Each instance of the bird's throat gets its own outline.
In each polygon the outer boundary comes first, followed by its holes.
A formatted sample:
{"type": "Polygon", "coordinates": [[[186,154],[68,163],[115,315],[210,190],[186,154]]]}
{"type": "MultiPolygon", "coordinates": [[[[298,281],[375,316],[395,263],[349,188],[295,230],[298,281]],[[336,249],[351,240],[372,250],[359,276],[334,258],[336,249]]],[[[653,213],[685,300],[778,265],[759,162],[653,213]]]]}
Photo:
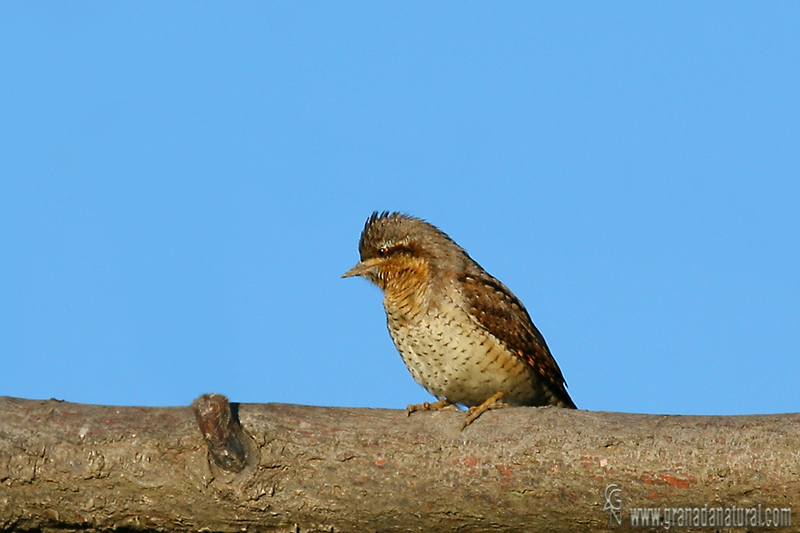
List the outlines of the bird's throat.
{"type": "Polygon", "coordinates": [[[409,259],[390,265],[385,274],[384,282],[382,287],[384,292],[384,305],[387,311],[401,321],[412,320],[424,312],[428,304],[430,288],[430,272],[427,262],[419,258],[409,258],[409,259]]]}

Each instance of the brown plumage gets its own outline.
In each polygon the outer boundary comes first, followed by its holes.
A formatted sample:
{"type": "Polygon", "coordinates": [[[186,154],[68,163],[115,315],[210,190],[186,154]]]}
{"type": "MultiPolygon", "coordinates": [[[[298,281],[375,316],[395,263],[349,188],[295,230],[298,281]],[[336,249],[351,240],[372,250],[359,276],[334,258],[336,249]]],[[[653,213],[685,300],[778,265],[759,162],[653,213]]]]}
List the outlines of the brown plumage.
{"type": "Polygon", "coordinates": [[[447,408],[453,404],[465,405],[471,409],[464,423],[465,427],[487,409],[517,405],[551,405],[576,408],[567,392],[564,379],[544,340],[523,305],[506,286],[489,274],[441,230],[421,219],[398,213],[374,212],[366,222],[359,244],[361,261],[342,277],[363,276],[383,289],[389,332],[400,354],[414,379],[438,399],[436,403],[409,406],[409,413],[418,410],[447,408]]]}

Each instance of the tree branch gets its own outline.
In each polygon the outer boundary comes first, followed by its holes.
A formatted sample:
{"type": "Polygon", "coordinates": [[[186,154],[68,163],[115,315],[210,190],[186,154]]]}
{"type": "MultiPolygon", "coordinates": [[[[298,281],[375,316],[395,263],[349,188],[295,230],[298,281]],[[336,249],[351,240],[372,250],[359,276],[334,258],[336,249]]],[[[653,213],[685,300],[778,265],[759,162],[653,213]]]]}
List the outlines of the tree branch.
{"type": "Polygon", "coordinates": [[[189,407],[155,408],[97,406],[0,397],[0,531],[246,531],[545,531],[609,531],[609,514],[603,512],[605,487],[615,482],[621,490],[623,529],[631,526],[626,510],[633,507],[765,506],[800,509],[800,414],[719,417],[638,415],[545,408],[511,408],[488,412],[461,432],[463,413],[441,412],[406,413],[394,410],[311,407],[280,404],[234,405],[230,420],[225,419],[226,400],[203,398],[195,404],[198,419],[189,407]]]}

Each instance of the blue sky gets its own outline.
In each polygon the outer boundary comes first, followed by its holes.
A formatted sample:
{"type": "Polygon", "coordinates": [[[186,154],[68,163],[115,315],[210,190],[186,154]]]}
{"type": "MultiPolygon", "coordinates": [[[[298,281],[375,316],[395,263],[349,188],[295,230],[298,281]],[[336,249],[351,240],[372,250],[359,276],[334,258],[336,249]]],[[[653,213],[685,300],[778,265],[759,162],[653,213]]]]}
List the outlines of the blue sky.
{"type": "Polygon", "coordinates": [[[357,241],[364,221],[373,210],[399,210],[425,218],[443,229],[521,298],[551,347],[579,408],[647,413],[740,414],[800,411],[800,276],[800,3],[442,2],[17,3],[0,5],[0,395],[105,404],[184,405],[203,392],[222,392],[235,401],[399,408],[431,398],[408,374],[387,333],[379,290],[360,279],[339,279],[358,260],[357,241]]]}

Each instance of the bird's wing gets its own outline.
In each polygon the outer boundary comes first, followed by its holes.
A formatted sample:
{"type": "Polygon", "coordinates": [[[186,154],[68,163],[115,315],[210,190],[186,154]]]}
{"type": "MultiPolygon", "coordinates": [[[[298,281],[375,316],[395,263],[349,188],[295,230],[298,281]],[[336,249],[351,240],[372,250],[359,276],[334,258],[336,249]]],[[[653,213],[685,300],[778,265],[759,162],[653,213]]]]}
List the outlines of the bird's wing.
{"type": "Polygon", "coordinates": [[[478,275],[465,274],[459,280],[462,284],[467,305],[478,324],[498,339],[512,352],[527,364],[549,384],[553,393],[568,407],[575,407],[566,390],[566,383],[558,366],[547,346],[543,337],[533,323],[526,309],[516,296],[498,280],[487,273],[483,272],[478,275]]]}

